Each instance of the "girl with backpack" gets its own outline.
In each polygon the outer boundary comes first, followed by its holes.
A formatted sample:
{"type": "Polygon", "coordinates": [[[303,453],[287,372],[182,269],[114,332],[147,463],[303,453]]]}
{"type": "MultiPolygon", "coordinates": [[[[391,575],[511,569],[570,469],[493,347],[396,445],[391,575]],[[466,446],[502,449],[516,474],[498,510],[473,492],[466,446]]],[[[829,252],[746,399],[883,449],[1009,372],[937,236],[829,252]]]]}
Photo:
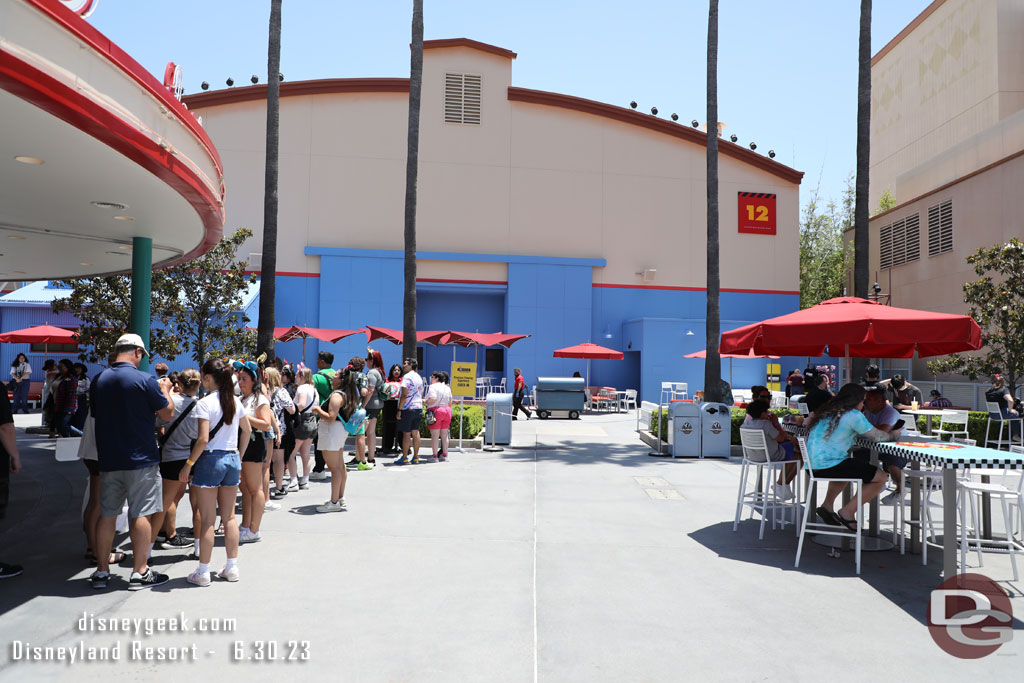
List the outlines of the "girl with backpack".
{"type": "Polygon", "coordinates": [[[332,377],[334,389],[325,403],[326,409],[315,405],[313,410],[319,416],[318,443],[331,474],[331,499],[317,507],[317,511],[324,513],[345,511],[344,492],[347,476],[343,455],[344,444],[349,434],[356,436],[365,433],[365,412],[362,408],[356,373],[350,365],[332,377]]]}
{"type": "Polygon", "coordinates": [[[298,371],[296,377],[298,384],[293,401],[296,409],[294,424],[294,447],[289,457],[287,465],[291,478],[286,491],[291,492],[301,489],[307,489],[310,471],[310,450],[314,437],[317,433],[317,415],[313,412],[318,400],[317,393],[312,381],[312,370],[307,367],[301,367],[298,371]],[[300,478],[296,468],[296,454],[301,455],[302,475],[300,478]]]}

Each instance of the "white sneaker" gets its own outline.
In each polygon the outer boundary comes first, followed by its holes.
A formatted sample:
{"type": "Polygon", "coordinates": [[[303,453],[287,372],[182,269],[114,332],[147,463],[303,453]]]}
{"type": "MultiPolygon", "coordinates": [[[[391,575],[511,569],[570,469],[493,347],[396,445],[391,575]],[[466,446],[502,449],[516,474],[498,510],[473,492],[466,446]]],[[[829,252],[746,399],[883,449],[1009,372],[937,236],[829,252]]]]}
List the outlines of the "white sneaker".
{"type": "Polygon", "coordinates": [[[308,479],[314,481],[323,481],[327,480],[329,475],[325,471],[319,472],[314,472],[309,473],[308,479]]]}
{"type": "Polygon", "coordinates": [[[339,512],[346,510],[346,505],[344,499],[340,499],[339,501],[335,502],[328,501],[324,504],[316,507],[317,511],[322,513],[339,512]]]}
{"type": "Polygon", "coordinates": [[[211,585],[211,578],[209,573],[204,573],[200,574],[197,569],[187,576],[188,582],[198,586],[205,587],[211,585]]]}
{"type": "Polygon", "coordinates": [[[297,478],[291,480],[284,490],[288,492],[294,492],[299,490],[299,484],[297,478]]]}
{"type": "Polygon", "coordinates": [[[262,540],[260,532],[253,532],[248,529],[241,529],[239,535],[239,544],[259,542],[262,540]]]}
{"type": "Polygon", "coordinates": [[[794,494],[790,486],[786,484],[780,484],[776,483],[773,485],[776,498],[780,500],[788,500],[793,498],[794,494]]]}
{"type": "Polygon", "coordinates": [[[883,497],[880,501],[882,505],[899,505],[901,501],[902,497],[902,493],[898,491],[894,491],[883,497]]]}
{"type": "Polygon", "coordinates": [[[273,501],[269,501],[265,503],[265,511],[275,511],[281,509],[281,504],[273,501]]]}
{"type": "Polygon", "coordinates": [[[226,580],[230,582],[236,582],[240,579],[239,571],[237,565],[230,569],[224,568],[218,573],[218,577],[222,579],[226,580]]]}

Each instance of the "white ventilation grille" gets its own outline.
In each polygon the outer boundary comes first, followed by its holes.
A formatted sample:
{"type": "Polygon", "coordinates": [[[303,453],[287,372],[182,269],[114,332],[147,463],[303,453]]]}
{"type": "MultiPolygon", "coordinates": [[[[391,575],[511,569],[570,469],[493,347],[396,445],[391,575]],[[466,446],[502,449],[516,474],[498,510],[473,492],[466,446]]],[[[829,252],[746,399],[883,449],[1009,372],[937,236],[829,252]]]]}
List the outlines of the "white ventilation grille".
{"type": "Polygon", "coordinates": [[[951,199],[928,209],[928,246],[929,256],[935,256],[953,250],[953,228],[952,205],[951,199]]]}
{"type": "Polygon", "coordinates": [[[880,256],[880,269],[887,269],[918,260],[920,256],[920,247],[919,214],[915,214],[906,218],[895,221],[890,225],[881,227],[879,244],[880,256]]]}
{"type": "Polygon", "coordinates": [[[247,261],[247,266],[250,270],[254,269],[259,270],[262,266],[262,253],[249,253],[247,261]]]}
{"type": "Polygon", "coordinates": [[[446,73],[445,79],[444,114],[444,119],[446,123],[478,125],[481,123],[481,76],[472,74],[446,73]]]}

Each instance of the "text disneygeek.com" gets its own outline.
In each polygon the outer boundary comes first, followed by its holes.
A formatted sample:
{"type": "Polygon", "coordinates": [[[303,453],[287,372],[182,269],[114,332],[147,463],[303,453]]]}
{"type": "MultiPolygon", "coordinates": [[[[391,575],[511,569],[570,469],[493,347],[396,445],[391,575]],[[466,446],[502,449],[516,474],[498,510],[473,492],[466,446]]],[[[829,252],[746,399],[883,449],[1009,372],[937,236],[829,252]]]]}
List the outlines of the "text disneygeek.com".
{"type": "Polygon", "coordinates": [[[65,663],[141,661],[150,662],[193,662],[222,655],[234,662],[301,662],[310,660],[310,642],[305,640],[233,640],[227,648],[213,649],[199,642],[158,645],[152,643],[148,638],[165,634],[218,634],[231,633],[237,631],[237,619],[211,617],[190,618],[184,612],[169,618],[130,618],[102,617],[85,611],[75,625],[75,630],[80,633],[124,635],[126,639],[118,639],[105,645],[86,644],[84,640],[61,646],[39,644],[18,640],[11,641],[11,662],[61,662],[65,663]]]}

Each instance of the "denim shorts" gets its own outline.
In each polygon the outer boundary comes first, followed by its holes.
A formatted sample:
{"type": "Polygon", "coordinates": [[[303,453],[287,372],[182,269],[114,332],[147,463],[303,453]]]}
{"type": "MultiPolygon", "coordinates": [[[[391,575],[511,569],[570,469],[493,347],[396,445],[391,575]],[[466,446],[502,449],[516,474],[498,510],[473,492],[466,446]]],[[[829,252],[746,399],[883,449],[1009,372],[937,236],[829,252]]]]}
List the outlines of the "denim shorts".
{"type": "Polygon", "coordinates": [[[205,450],[194,466],[192,473],[192,485],[201,488],[213,488],[223,486],[230,487],[237,486],[240,481],[241,462],[238,452],[234,450],[205,450]]]}

